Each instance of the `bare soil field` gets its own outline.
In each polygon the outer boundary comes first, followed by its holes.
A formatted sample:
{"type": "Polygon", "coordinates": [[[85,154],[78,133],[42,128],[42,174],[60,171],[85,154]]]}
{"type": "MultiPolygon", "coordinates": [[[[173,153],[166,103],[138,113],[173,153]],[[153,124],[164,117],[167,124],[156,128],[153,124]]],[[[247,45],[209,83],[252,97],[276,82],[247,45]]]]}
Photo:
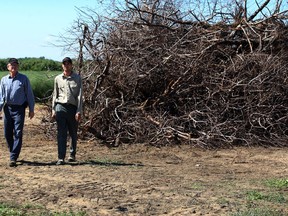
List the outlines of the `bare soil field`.
{"type": "Polygon", "coordinates": [[[56,140],[48,140],[39,128],[40,120],[45,113],[38,107],[35,118],[31,120],[27,118],[24,131],[24,141],[22,151],[17,166],[12,168],[8,166],[9,155],[3,135],[3,122],[0,123],[1,150],[0,165],[0,203],[13,203],[21,205],[41,206],[49,212],[83,212],[87,215],[182,215],[228,215],[251,208],[266,208],[278,210],[279,215],[288,215],[288,188],[279,190],[267,187],[264,182],[270,179],[288,179],[288,148],[238,147],[227,149],[210,150],[200,149],[188,145],[158,148],[147,145],[123,145],[117,148],[108,148],[94,141],[87,141],[79,140],[77,158],[77,163],[67,163],[62,166],[56,166],[57,154],[56,140]],[[252,191],[264,194],[282,194],[286,200],[279,202],[267,199],[249,200],[247,194],[252,191]]]}

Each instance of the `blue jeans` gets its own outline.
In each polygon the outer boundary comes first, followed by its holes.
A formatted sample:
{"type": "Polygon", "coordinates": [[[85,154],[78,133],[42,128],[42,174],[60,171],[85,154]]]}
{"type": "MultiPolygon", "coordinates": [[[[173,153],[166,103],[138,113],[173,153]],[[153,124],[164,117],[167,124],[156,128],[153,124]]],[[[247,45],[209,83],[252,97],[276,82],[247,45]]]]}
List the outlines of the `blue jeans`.
{"type": "Polygon", "coordinates": [[[25,106],[9,105],[5,105],[4,108],[4,135],[9,149],[10,155],[10,160],[17,160],[20,154],[22,146],[23,129],[24,125],[25,115],[25,106]]]}
{"type": "Polygon", "coordinates": [[[58,155],[58,159],[62,159],[64,160],[66,155],[67,141],[67,133],[69,132],[71,139],[70,151],[70,155],[75,157],[76,155],[77,139],[77,135],[78,123],[75,118],[77,107],[73,105],[67,104],[56,104],[55,110],[56,114],[57,129],[57,133],[58,155]]]}

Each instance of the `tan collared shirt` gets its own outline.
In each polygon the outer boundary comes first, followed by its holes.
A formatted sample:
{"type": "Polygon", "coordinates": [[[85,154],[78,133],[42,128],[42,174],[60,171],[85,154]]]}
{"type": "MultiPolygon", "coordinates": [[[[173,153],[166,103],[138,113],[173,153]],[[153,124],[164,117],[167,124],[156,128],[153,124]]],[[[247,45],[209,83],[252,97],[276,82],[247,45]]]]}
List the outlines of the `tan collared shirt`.
{"type": "Polygon", "coordinates": [[[76,106],[77,108],[77,112],[81,113],[82,115],[82,106],[83,102],[82,93],[82,81],[81,76],[77,74],[73,71],[70,76],[65,76],[63,73],[56,76],[54,82],[54,88],[53,92],[52,107],[54,111],[56,103],[67,104],[71,104],[76,106]]]}

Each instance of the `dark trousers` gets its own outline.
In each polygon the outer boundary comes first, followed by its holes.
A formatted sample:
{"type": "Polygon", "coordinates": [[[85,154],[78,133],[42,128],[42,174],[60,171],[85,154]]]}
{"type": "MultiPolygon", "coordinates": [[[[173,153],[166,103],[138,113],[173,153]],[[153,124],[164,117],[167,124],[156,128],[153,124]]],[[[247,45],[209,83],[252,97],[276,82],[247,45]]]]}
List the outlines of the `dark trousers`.
{"type": "Polygon", "coordinates": [[[76,153],[77,141],[77,135],[78,123],[75,118],[77,107],[73,105],[65,104],[56,104],[55,111],[56,111],[57,133],[58,155],[58,159],[65,159],[66,154],[67,142],[67,133],[69,132],[70,138],[71,136],[70,155],[75,157],[76,153]]]}
{"type": "Polygon", "coordinates": [[[25,115],[25,106],[8,105],[4,105],[4,134],[10,153],[10,160],[17,160],[20,154],[22,146],[23,129],[24,125],[25,115]]]}

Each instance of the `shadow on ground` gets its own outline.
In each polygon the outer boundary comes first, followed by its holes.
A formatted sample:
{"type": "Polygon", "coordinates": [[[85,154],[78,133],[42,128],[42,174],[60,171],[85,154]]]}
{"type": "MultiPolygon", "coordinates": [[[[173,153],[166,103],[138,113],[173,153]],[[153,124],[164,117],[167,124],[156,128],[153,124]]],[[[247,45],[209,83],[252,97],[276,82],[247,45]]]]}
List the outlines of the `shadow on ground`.
{"type": "MultiPolygon", "coordinates": [[[[92,160],[88,161],[80,162],[82,161],[76,162],[68,162],[63,165],[67,165],[76,166],[83,165],[87,165],[104,166],[135,166],[139,167],[140,166],[144,166],[143,164],[139,163],[132,163],[114,162],[104,162],[92,160]]],[[[33,161],[21,160],[17,162],[17,167],[18,165],[37,166],[58,166],[60,165],[56,165],[56,161],[50,162],[43,162],[33,161]]]]}

